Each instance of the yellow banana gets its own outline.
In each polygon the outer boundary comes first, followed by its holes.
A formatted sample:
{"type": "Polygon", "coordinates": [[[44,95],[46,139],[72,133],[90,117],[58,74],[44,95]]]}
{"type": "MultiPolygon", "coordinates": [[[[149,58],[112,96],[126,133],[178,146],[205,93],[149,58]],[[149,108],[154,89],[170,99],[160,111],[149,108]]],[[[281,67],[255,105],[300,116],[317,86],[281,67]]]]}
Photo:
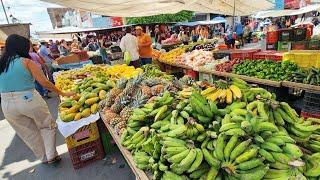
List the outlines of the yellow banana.
{"type": "Polygon", "coordinates": [[[220,89],[217,90],[206,98],[210,99],[209,100],[213,101],[213,102],[217,100],[222,90],[220,89]]]}
{"type": "Polygon", "coordinates": [[[215,87],[208,87],[208,88],[202,91],[201,94],[201,95],[206,97],[207,96],[214,92],[216,89],[215,87]]]}
{"type": "Polygon", "coordinates": [[[240,88],[234,85],[232,85],[229,87],[232,92],[237,98],[241,98],[242,94],[241,95],[241,90],[239,89],[240,88]]]}
{"type": "Polygon", "coordinates": [[[232,90],[228,89],[226,91],[226,102],[229,104],[231,104],[233,100],[233,96],[231,91],[232,90]]]}

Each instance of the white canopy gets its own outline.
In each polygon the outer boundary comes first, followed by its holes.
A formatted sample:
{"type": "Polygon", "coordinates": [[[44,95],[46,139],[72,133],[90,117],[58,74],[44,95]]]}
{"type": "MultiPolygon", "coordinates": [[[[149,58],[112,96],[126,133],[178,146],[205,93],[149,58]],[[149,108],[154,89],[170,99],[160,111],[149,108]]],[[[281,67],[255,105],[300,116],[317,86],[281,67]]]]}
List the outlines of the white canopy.
{"type": "Polygon", "coordinates": [[[58,4],[63,6],[82,10],[104,15],[112,16],[129,17],[149,16],[151,15],[176,13],[182,10],[188,10],[205,13],[212,13],[228,15],[237,15],[235,16],[249,15],[262,10],[267,10],[273,8],[274,4],[266,0],[41,0],[48,2],[58,4]]]}
{"type": "Polygon", "coordinates": [[[311,5],[294,10],[274,10],[258,12],[258,13],[254,15],[255,18],[259,18],[274,17],[289,16],[302,14],[313,11],[317,11],[320,10],[320,4],[314,4],[316,5],[311,5]]]}

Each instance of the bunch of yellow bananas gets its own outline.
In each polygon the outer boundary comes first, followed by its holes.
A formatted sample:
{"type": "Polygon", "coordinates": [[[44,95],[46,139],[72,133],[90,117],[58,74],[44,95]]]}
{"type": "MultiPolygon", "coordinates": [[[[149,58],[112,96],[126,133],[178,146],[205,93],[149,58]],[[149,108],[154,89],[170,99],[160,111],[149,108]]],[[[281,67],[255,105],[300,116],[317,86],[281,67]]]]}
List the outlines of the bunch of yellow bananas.
{"type": "Polygon", "coordinates": [[[231,104],[234,100],[239,99],[241,99],[242,94],[240,88],[234,85],[230,85],[230,86],[224,89],[223,88],[209,87],[201,92],[202,95],[208,99],[214,102],[217,101],[222,102],[220,103],[226,102],[227,104],[231,104]]]}
{"type": "Polygon", "coordinates": [[[164,53],[162,53],[159,59],[159,61],[169,64],[175,64],[176,62],[176,58],[181,55],[185,53],[186,49],[185,47],[179,47],[177,48],[176,48],[168,52],[164,53]]]}
{"type": "Polygon", "coordinates": [[[134,77],[143,72],[144,71],[140,68],[135,69],[133,66],[129,66],[125,64],[120,64],[122,65],[114,65],[110,67],[106,68],[105,69],[105,73],[113,78],[123,78],[123,77],[128,79],[134,77]]]}

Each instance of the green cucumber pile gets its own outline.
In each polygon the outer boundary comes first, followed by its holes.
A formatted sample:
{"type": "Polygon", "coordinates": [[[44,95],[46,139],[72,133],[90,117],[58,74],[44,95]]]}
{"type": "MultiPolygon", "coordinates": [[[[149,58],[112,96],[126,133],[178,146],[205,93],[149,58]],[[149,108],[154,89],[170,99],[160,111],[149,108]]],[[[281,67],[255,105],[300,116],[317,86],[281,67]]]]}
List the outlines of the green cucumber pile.
{"type": "Polygon", "coordinates": [[[201,95],[202,88],[195,85],[191,95],[182,97],[173,92],[165,91],[152,101],[150,101],[142,107],[134,109],[132,115],[127,122],[126,129],[121,136],[121,143],[126,149],[130,150],[137,167],[143,170],[152,171],[153,179],[174,180],[197,179],[213,180],[218,179],[232,179],[249,180],[272,179],[286,180],[293,179],[320,179],[320,120],[312,118],[304,119],[300,118],[294,109],[285,102],[278,102],[272,94],[261,88],[251,88],[247,83],[235,78],[231,83],[240,87],[242,94],[242,100],[235,100],[229,105],[218,102],[212,102],[201,95]]]}
{"type": "Polygon", "coordinates": [[[233,68],[233,72],[240,75],[243,75],[255,77],[262,79],[265,79],[277,81],[289,80],[291,76],[291,74],[299,69],[299,67],[295,64],[291,62],[287,61],[276,62],[271,60],[246,60],[241,63],[234,66],[233,68]]]}

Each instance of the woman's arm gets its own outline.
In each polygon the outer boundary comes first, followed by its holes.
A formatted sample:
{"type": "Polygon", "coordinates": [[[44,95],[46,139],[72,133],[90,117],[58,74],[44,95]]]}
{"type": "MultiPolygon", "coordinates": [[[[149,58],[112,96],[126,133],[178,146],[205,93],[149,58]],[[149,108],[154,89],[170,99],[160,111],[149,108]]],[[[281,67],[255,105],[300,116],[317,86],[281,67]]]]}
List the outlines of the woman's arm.
{"type": "Polygon", "coordinates": [[[45,77],[43,73],[40,69],[35,63],[28,59],[24,59],[23,62],[23,63],[27,69],[31,72],[32,76],[44,87],[49,90],[58,94],[62,96],[73,96],[76,94],[72,92],[66,92],[66,93],[61,91],[57,88],[56,88],[54,84],[53,84],[45,77]]]}

